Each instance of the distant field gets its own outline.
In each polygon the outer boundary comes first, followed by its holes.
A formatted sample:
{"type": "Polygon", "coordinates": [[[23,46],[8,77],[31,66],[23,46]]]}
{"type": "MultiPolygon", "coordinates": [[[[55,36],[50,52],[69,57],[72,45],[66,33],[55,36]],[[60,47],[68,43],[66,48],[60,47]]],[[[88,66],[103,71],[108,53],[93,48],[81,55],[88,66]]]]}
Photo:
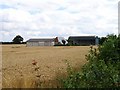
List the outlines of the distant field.
{"type": "Polygon", "coordinates": [[[56,75],[60,72],[61,72],[65,73],[67,65],[66,66],[65,60],[67,60],[73,67],[77,67],[81,66],[86,63],[85,56],[88,52],[89,48],[89,46],[64,46],[59,47],[55,46],[47,47],[27,47],[24,45],[3,45],[2,48],[2,55],[3,79],[3,87],[33,87],[33,83],[32,83],[35,79],[35,75],[34,66],[32,65],[32,61],[35,60],[38,62],[38,66],[40,67],[39,72],[41,75],[40,80],[41,78],[42,85],[43,83],[42,87],[56,87],[53,85],[57,84],[54,82],[56,75]]]}

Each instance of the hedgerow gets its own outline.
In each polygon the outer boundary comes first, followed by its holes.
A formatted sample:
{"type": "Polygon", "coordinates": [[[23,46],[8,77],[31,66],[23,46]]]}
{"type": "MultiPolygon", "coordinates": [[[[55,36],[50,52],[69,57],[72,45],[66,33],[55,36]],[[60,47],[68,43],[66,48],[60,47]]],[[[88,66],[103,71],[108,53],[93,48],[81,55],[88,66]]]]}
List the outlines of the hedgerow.
{"type": "Polygon", "coordinates": [[[68,69],[71,67],[68,67],[67,71],[72,73],[68,73],[68,75],[66,79],[62,79],[62,84],[64,88],[109,88],[120,87],[120,34],[119,36],[113,35],[108,35],[107,38],[108,38],[103,44],[98,46],[98,48],[93,48],[91,45],[90,50],[88,55],[86,55],[86,59],[88,60],[88,63],[85,64],[79,72],[69,71],[72,69],[68,69]]]}

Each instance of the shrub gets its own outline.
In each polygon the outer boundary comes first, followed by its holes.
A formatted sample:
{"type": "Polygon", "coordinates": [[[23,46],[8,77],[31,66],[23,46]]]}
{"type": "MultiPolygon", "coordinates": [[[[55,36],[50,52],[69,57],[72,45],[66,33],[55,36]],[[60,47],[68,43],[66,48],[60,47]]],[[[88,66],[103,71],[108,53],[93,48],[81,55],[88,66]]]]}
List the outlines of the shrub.
{"type": "Polygon", "coordinates": [[[89,53],[90,54],[86,55],[86,59],[88,60],[88,64],[87,62],[83,67],[81,71],[77,72],[71,71],[74,73],[69,73],[67,78],[63,80],[62,79],[63,87],[68,88],[105,88],[116,87],[120,87],[120,34],[118,37],[115,35],[108,35],[107,37],[108,39],[101,45],[96,49],[91,46],[90,49],[89,53]]]}

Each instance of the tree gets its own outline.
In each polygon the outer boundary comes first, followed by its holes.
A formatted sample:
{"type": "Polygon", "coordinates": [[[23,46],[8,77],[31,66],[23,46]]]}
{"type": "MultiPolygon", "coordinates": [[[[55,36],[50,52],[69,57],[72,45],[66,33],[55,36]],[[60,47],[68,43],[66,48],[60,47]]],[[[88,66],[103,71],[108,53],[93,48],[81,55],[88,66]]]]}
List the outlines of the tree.
{"type": "Polygon", "coordinates": [[[19,44],[23,42],[23,37],[22,37],[19,35],[17,35],[12,41],[14,42],[12,43],[19,44]]]}
{"type": "Polygon", "coordinates": [[[64,40],[62,40],[63,45],[65,45],[66,41],[64,40]]]}
{"type": "Polygon", "coordinates": [[[104,44],[102,43],[105,42],[107,39],[107,37],[101,37],[100,40],[100,45],[104,44]]]}

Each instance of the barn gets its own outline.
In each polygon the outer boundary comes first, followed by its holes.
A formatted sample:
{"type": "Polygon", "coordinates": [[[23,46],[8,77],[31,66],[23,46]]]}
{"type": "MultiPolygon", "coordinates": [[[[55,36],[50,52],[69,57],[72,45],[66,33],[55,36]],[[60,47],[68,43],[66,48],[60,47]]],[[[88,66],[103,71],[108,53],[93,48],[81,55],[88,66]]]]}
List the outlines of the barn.
{"type": "Polygon", "coordinates": [[[39,39],[30,39],[26,41],[26,46],[54,46],[54,38],[43,38],[39,39]]]}
{"type": "Polygon", "coordinates": [[[99,40],[98,36],[70,36],[68,39],[69,46],[70,45],[87,45],[85,46],[90,45],[98,45],[99,44],[99,40]]]}

